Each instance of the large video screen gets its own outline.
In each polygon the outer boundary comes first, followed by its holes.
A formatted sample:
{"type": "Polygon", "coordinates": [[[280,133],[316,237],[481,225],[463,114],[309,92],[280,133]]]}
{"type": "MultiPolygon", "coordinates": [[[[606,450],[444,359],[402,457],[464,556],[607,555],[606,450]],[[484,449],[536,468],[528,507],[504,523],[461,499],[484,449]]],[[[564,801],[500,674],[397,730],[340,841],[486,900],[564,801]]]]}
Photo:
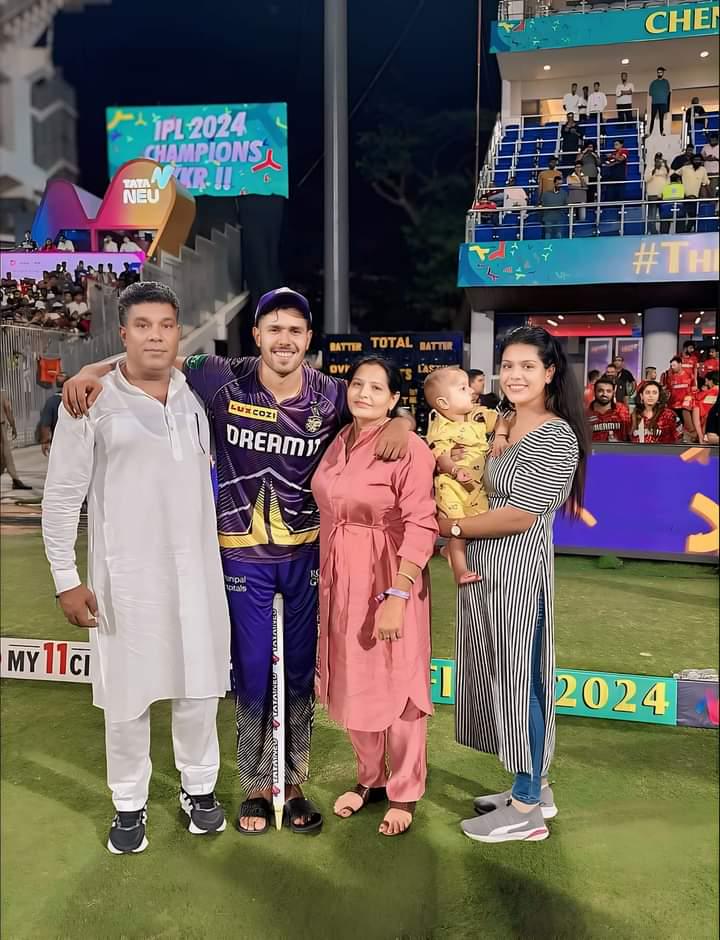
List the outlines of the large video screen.
{"type": "Polygon", "coordinates": [[[556,547],[562,551],[579,551],[594,554],[613,553],[630,557],[664,558],[717,563],[720,531],[718,527],[718,474],[719,468],[718,449],[706,446],[638,445],[595,445],[589,462],[583,517],[579,522],[557,515],[554,531],[556,547]]]}
{"type": "Polygon", "coordinates": [[[194,196],[288,195],[287,107],[285,103],[264,103],[260,104],[223,104],[180,106],[152,106],[114,107],[106,108],[106,126],[109,172],[110,177],[128,160],[145,157],[164,165],[171,165],[178,181],[194,196]]]}

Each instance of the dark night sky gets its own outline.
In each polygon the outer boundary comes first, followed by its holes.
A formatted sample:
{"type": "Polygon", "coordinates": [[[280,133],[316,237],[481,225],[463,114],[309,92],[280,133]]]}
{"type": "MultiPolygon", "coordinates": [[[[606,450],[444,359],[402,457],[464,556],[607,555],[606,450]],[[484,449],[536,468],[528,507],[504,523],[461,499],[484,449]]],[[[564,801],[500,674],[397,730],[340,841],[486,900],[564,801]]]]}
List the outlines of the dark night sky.
{"type": "MultiPolygon", "coordinates": [[[[290,174],[290,197],[284,234],[286,266],[318,268],[322,257],[322,164],[299,190],[297,184],[322,150],[322,0],[193,0],[115,0],[108,6],[88,7],[81,13],[56,16],[54,59],[76,90],[79,115],[78,138],[81,185],[99,195],[107,184],[104,115],[105,106],[258,101],[286,101],[288,105],[290,174]]],[[[390,238],[401,222],[397,212],[379,200],[353,170],[353,136],[372,121],[374,105],[389,101],[427,113],[445,109],[474,109],[475,100],[476,0],[426,0],[399,50],[351,125],[351,263],[354,267],[371,265],[379,229],[390,238]]],[[[358,99],[417,7],[419,0],[348,0],[349,88],[350,107],[358,99]]],[[[491,81],[486,104],[494,109],[497,84],[491,81]]]]}

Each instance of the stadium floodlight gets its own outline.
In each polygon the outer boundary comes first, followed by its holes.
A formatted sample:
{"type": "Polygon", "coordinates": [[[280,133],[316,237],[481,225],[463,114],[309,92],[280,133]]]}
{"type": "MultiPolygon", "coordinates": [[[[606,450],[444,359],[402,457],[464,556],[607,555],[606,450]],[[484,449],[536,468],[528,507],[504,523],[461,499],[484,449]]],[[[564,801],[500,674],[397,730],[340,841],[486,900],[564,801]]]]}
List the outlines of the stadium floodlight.
{"type": "Polygon", "coordinates": [[[629,58],[624,58],[621,60],[621,64],[624,65],[628,65],[630,62],[629,58]]]}
{"type": "Polygon", "coordinates": [[[701,50],[700,57],[703,58],[707,58],[709,55],[709,51],[705,50],[703,50],[702,52],[701,50]]]}
{"type": "Polygon", "coordinates": [[[602,322],[606,321],[605,320],[604,314],[598,313],[596,315],[598,319],[602,322]]]}
{"type": "Polygon", "coordinates": [[[548,64],[547,64],[543,66],[543,70],[545,71],[549,71],[551,70],[551,66],[548,64]]]}
{"type": "Polygon", "coordinates": [[[624,317],[620,317],[620,322],[622,325],[626,325],[626,320],[624,317]]]}
{"type": "Polygon", "coordinates": [[[702,318],[701,316],[697,316],[694,321],[694,325],[698,325],[701,322],[702,318]]]}
{"type": "Polygon", "coordinates": [[[548,324],[554,326],[552,327],[556,327],[559,325],[558,324],[555,320],[551,319],[548,319],[547,322],[548,324]]]}

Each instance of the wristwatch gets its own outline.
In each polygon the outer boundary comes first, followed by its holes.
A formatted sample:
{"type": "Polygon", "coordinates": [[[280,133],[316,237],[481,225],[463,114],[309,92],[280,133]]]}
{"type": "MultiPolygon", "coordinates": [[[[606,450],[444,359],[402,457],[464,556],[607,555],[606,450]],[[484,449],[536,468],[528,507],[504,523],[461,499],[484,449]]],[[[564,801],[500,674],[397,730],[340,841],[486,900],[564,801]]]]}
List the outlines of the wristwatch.
{"type": "Polygon", "coordinates": [[[457,538],[462,537],[462,531],[458,523],[456,522],[450,527],[450,532],[452,536],[457,538]]]}

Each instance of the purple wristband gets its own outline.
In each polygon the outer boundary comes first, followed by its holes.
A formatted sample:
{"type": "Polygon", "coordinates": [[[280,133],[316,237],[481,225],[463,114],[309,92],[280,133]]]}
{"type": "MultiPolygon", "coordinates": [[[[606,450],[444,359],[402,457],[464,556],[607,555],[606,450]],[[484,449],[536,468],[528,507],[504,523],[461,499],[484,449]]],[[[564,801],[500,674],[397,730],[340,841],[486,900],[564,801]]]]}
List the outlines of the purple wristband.
{"type": "Polygon", "coordinates": [[[391,596],[398,597],[406,601],[410,599],[410,595],[409,593],[393,587],[390,587],[376,597],[376,601],[381,602],[385,599],[386,596],[391,596]]]}

